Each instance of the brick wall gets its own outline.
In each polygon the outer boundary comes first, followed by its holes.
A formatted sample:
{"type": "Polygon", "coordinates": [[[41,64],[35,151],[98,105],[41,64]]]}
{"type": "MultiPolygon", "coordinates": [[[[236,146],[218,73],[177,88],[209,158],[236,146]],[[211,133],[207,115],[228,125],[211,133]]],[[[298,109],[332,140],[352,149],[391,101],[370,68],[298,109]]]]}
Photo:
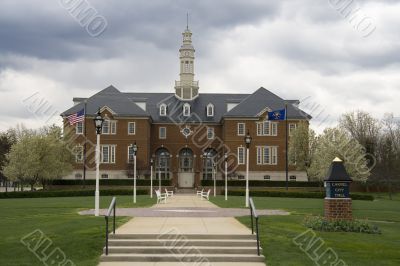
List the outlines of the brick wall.
{"type": "Polygon", "coordinates": [[[352,201],[350,198],[338,199],[329,198],[325,198],[324,200],[324,204],[325,218],[331,220],[351,220],[352,218],[352,201]]]}

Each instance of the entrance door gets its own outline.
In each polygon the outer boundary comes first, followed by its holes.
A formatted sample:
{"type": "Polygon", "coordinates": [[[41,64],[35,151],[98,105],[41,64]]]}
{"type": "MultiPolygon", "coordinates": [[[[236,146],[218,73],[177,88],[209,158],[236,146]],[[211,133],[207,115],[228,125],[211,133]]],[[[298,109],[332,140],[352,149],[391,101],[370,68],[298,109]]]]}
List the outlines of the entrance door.
{"type": "Polygon", "coordinates": [[[180,151],[179,156],[179,166],[178,183],[179,187],[194,187],[194,179],[193,162],[194,162],[193,158],[193,154],[192,150],[188,148],[185,148],[180,151]]]}

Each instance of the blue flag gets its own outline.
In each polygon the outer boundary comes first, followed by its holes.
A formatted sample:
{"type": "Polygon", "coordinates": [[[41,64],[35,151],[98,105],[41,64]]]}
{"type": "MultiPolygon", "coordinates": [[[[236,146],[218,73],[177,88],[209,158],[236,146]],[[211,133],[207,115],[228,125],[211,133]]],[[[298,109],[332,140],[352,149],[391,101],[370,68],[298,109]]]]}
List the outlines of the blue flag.
{"type": "Polygon", "coordinates": [[[271,120],[285,120],[285,109],[280,109],[282,110],[275,110],[271,112],[268,112],[268,119],[271,120]]]}

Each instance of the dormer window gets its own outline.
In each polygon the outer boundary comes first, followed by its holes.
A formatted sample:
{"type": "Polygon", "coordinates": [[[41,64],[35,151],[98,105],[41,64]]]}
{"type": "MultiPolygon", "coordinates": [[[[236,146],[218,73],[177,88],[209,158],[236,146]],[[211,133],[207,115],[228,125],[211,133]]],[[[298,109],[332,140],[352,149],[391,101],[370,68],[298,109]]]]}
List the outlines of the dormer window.
{"type": "Polygon", "coordinates": [[[160,109],[159,112],[160,116],[166,116],[167,112],[167,105],[163,103],[163,104],[160,105],[160,109]]]}
{"type": "Polygon", "coordinates": [[[213,117],[214,115],[214,105],[211,103],[208,104],[206,110],[207,108],[207,117],[213,117]]]}
{"type": "Polygon", "coordinates": [[[183,116],[190,116],[190,105],[187,103],[186,102],[183,106],[183,116]]]}

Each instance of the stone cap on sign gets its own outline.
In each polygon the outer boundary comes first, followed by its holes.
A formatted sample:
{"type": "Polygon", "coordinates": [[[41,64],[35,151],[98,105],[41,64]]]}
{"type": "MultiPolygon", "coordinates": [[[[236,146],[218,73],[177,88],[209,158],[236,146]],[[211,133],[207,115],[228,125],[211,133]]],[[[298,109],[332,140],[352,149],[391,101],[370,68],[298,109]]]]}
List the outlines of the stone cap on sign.
{"type": "Polygon", "coordinates": [[[342,160],[337,157],[332,161],[332,162],[327,174],[326,179],[325,177],[324,181],[329,182],[351,182],[353,181],[350,177],[345,168],[342,160]]]}

